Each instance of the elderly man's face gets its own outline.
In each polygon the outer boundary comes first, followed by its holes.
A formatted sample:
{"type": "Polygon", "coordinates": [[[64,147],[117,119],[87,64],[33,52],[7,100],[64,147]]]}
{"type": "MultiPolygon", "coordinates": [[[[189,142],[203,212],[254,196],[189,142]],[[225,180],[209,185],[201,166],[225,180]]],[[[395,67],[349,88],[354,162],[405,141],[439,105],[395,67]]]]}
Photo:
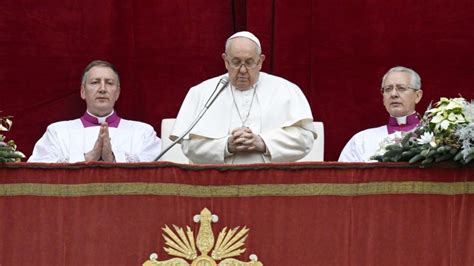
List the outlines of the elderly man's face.
{"type": "Polygon", "coordinates": [[[92,67],[86,76],[85,84],[81,85],[81,98],[86,101],[88,111],[92,114],[98,116],[104,116],[109,114],[112,112],[115,103],[119,97],[120,92],[120,88],[117,77],[111,68],[99,66],[92,67]]]}
{"type": "Polygon", "coordinates": [[[257,47],[255,43],[247,38],[238,37],[231,40],[228,50],[224,53],[222,55],[226,68],[228,71],[231,84],[236,88],[240,90],[247,90],[257,82],[262,65],[265,58],[264,54],[258,55],[257,52],[257,47]]]}
{"type": "Polygon", "coordinates": [[[383,102],[386,109],[392,117],[399,117],[408,115],[412,114],[415,110],[415,105],[421,100],[423,92],[420,90],[415,91],[412,87],[411,80],[411,75],[407,73],[403,72],[392,72],[386,78],[382,87],[387,87],[392,88],[390,92],[382,92],[383,96],[383,102]],[[401,88],[403,89],[397,89],[397,87],[401,88]]]}

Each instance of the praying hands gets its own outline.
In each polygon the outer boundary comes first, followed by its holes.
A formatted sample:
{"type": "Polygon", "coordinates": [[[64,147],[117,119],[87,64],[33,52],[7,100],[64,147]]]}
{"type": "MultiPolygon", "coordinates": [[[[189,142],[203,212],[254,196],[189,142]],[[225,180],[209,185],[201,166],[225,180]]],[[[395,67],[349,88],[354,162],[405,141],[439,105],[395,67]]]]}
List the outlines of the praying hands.
{"type": "Polygon", "coordinates": [[[250,128],[246,127],[238,128],[232,130],[231,135],[228,139],[228,149],[230,153],[256,151],[264,153],[266,152],[266,146],[263,140],[260,136],[253,133],[250,128]]]}
{"type": "Polygon", "coordinates": [[[113,153],[109,135],[108,126],[107,122],[101,123],[99,134],[97,139],[92,150],[84,154],[85,158],[85,161],[100,161],[113,162],[115,161],[115,157],[113,153]]]}

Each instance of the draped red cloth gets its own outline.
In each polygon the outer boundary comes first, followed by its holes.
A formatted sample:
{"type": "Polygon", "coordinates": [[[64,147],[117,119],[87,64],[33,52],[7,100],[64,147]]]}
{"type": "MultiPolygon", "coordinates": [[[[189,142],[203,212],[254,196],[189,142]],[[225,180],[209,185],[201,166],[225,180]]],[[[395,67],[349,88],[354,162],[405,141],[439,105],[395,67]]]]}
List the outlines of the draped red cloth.
{"type": "Polygon", "coordinates": [[[239,259],[247,262],[249,254],[256,254],[264,265],[470,265],[474,262],[474,172],[472,167],[437,166],[424,169],[404,164],[364,164],[312,163],[229,166],[196,166],[165,163],[131,164],[89,164],[53,165],[19,163],[0,166],[0,265],[141,265],[152,252],[157,252],[161,261],[171,257],[163,251],[162,227],[173,224],[185,228],[188,224],[196,235],[199,226],[192,221],[193,216],[206,207],[220,218],[213,226],[214,236],[224,227],[247,226],[250,230],[245,246],[246,251],[239,259]]]}
{"type": "Polygon", "coordinates": [[[116,108],[121,117],[148,122],[159,131],[162,118],[175,117],[188,89],[206,79],[226,72],[220,55],[224,50],[224,42],[234,31],[248,29],[260,38],[266,58],[263,67],[264,71],[281,76],[299,85],[307,97],[316,120],[325,122],[325,160],[334,161],[350,137],[360,130],[385,124],[387,116],[379,89],[382,75],[392,66],[401,65],[414,68],[421,76],[425,96],[416,109],[422,114],[430,101],[437,101],[440,96],[456,97],[460,94],[468,99],[474,98],[471,82],[474,63],[472,52],[474,45],[474,6],[471,0],[414,1],[410,0],[361,0],[313,1],[275,0],[219,0],[131,1],[109,0],[94,1],[26,0],[0,1],[0,59],[0,111],[14,116],[14,125],[8,137],[16,141],[20,149],[28,156],[48,125],[53,122],[80,117],[86,108],[79,96],[80,76],[84,67],[93,59],[109,60],[116,65],[121,75],[122,92],[116,108]]]}

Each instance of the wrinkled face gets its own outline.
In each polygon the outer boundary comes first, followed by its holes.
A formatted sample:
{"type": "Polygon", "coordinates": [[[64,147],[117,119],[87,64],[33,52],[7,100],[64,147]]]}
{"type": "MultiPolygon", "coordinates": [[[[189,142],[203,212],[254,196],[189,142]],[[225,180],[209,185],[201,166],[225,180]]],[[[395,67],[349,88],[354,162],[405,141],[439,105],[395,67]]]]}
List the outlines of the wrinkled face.
{"type": "Polygon", "coordinates": [[[416,90],[412,89],[411,76],[410,74],[403,72],[393,72],[388,75],[383,84],[381,88],[387,87],[392,89],[389,91],[382,92],[383,96],[383,102],[385,107],[387,111],[391,116],[396,117],[404,116],[412,114],[415,110],[415,106],[421,99],[423,94],[422,90],[416,90]]]}
{"type": "Polygon", "coordinates": [[[257,45],[252,41],[246,38],[238,37],[231,40],[228,50],[224,53],[222,55],[226,68],[228,71],[230,82],[236,89],[243,90],[247,90],[257,82],[262,65],[265,58],[264,54],[258,55],[257,50],[257,45]]]}
{"type": "Polygon", "coordinates": [[[111,113],[118,98],[120,93],[120,88],[117,76],[115,74],[111,68],[99,66],[95,66],[89,70],[85,78],[85,83],[81,87],[81,98],[86,101],[88,111],[92,114],[98,116],[105,116],[111,113]]]}

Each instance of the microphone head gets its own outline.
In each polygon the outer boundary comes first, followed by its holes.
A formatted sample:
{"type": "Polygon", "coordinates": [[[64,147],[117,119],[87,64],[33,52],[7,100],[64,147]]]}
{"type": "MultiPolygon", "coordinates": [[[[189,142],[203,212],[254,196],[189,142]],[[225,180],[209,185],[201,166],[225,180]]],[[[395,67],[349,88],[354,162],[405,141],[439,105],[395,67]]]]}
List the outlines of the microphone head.
{"type": "Polygon", "coordinates": [[[225,86],[227,86],[229,82],[229,78],[228,76],[224,76],[220,79],[219,83],[221,83],[225,86]]]}

